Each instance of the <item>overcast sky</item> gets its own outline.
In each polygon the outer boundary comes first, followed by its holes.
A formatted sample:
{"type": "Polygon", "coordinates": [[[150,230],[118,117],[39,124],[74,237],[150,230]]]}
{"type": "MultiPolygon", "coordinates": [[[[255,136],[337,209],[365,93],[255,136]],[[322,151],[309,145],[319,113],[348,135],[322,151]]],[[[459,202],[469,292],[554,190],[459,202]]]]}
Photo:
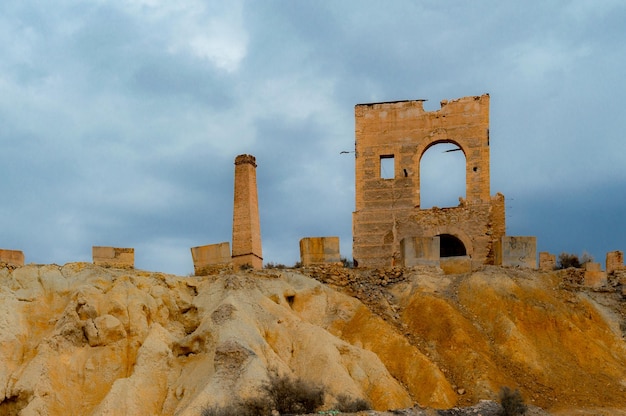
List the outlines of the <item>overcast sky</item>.
{"type": "MultiPolygon", "coordinates": [[[[290,265],[299,260],[299,239],[306,236],[340,236],[342,256],[351,257],[351,218],[354,207],[354,154],[339,154],[354,149],[354,105],[359,103],[428,98],[425,108],[434,111],[442,100],[487,93],[491,96],[491,193],[502,192],[507,199],[507,235],[537,235],[539,251],[589,253],[604,264],[606,250],[626,250],[626,23],[626,1],[611,1],[344,1],[56,0],[3,0],[0,4],[0,136],[2,200],[0,204],[0,248],[23,250],[28,264],[91,261],[91,246],[134,247],[136,268],[183,274],[193,272],[190,247],[231,240],[234,157],[245,152],[256,156],[264,261],[290,265]]],[[[447,197],[454,206],[464,191],[463,169],[453,168],[461,152],[444,153],[438,145],[425,155],[433,158],[434,199],[447,197]]]]}

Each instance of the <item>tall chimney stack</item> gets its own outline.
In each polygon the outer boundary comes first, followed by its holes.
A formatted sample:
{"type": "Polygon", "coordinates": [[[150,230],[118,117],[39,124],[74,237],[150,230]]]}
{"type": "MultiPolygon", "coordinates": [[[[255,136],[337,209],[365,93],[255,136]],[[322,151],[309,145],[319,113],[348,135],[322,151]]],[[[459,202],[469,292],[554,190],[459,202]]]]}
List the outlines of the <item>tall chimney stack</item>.
{"type": "Polygon", "coordinates": [[[251,155],[244,154],[235,157],[234,199],[232,248],[232,262],[235,267],[249,266],[259,269],[263,267],[262,246],[261,239],[256,178],[256,158],[251,155]]]}

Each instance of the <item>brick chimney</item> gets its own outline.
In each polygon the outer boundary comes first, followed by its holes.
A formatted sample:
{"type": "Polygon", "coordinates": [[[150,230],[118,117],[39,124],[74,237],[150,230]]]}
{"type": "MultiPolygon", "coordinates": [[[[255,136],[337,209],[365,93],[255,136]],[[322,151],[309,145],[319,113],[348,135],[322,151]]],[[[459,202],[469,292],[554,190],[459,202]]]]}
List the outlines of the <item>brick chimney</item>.
{"type": "Polygon", "coordinates": [[[243,154],[235,158],[234,200],[232,246],[232,259],[234,267],[241,267],[247,265],[259,269],[263,267],[262,246],[261,239],[256,178],[256,158],[251,155],[243,154]]]}

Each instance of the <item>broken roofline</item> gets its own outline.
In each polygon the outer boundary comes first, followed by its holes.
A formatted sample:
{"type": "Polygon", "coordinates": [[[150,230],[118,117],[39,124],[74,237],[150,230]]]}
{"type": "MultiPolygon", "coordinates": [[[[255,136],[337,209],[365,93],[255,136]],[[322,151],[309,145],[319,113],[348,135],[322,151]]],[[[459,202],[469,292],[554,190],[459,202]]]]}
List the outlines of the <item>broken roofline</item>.
{"type": "MultiPolygon", "coordinates": [[[[367,107],[379,105],[390,105],[402,103],[420,102],[421,103],[429,101],[428,99],[407,99],[405,100],[396,100],[388,101],[374,102],[360,103],[355,105],[355,108],[361,106],[365,106],[367,107]]],[[[479,99],[483,96],[489,97],[489,93],[485,93],[481,95],[463,97],[454,99],[441,99],[440,104],[446,105],[446,104],[459,101],[468,98],[479,99]]]]}

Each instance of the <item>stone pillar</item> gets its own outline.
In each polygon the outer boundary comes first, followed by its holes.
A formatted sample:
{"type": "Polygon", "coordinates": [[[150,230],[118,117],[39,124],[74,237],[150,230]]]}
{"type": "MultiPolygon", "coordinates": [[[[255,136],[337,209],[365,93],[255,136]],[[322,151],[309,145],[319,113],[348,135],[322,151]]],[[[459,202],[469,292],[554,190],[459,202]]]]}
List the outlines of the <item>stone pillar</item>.
{"type": "Polygon", "coordinates": [[[556,255],[552,254],[548,252],[540,252],[539,255],[539,269],[543,271],[548,271],[555,270],[556,268],[556,255]]]}
{"type": "Polygon", "coordinates": [[[617,270],[621,270],[626,269],[626,267],[624,264],[624,255],[622,251],[613,251],[607,253],[606,258],[606,269],[607,275],[617,270]]]}
{"type": "Polygon", "coordinates": [[[232,252],[233,266],[238,267],[249,265],[254,268],[263,268],[262,249],[256,178],[256,160],[254,156],[244,154],[236,157],[235,162],[234,200],[233,219],[232,252]]]}
{"type": "Polygon", "coordinates": [[[584,282],[585,286],[597,288],[597,287],[606,286],[607,282],[607,273],[602,271],[600,263],[589,262],[584,264],[585,273],[584,274],[584,282]]]}

